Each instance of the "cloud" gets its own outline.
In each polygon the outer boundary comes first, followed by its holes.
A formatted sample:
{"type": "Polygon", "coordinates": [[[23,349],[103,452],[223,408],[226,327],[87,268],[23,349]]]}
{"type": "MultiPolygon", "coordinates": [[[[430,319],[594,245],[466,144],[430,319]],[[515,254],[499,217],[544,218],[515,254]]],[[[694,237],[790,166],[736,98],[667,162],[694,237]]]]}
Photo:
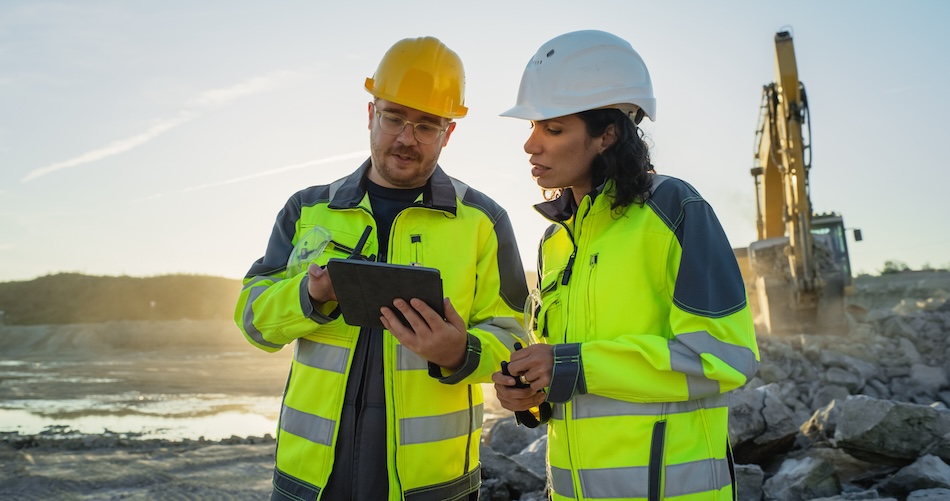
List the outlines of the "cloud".
{"type": "MultiPolygon", "coordinates": [[[[104,147],[87,152],[73,158],[30,171],[21,181],[25,183],[57,171],[93,162],[126,152],[150,141],[163,133],[182,125],[201,115],[197,112],[186,109],[178,113],[176,117],[162,121],[143,133],[110,143],[104,147]]],[[[266,75],[252,78],[233,86],[203,92],[193,103],[197,107],[212,107],[225,105],[239,98],[274,90],[283,85],[294,76],[294,72],[282,71],[266,75]]]]}

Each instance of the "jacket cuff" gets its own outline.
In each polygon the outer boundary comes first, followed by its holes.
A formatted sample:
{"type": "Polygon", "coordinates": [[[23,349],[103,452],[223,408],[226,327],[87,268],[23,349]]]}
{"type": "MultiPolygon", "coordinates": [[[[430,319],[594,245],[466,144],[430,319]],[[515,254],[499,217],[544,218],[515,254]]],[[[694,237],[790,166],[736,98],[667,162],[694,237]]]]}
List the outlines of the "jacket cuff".
{"type": "Polygon", "coordinates": [[[557,403],[564,403],[572,399],[575,393],[586,394],[586,384],[581,356],[581,343],[571,343],[554,345],[554,362],[552,380],[546,401],[557,403]]]}
{"type": "Polygon", "coordinates": [[[442,383],[447,384],[455,384],[461,381],[468,376],[475,372],[479,364],[481,356],[481,346],[480,339],[469,333],[467,339],[467,344],[464,361],[461,367],[453,373],[446,376],[443,375],[443,370],[440,366],[428,361],[428,371],[430,376],[437,379],[442,383]]]}
{"type": "Polygon", "coordinates": [[[300,301],[301,309],[304,315],[313,321],[319,324],[326,324],[338,318],[341,314],[341,310],[336,302],[329,302],[324,304],[322,308],[316,309],[308,290],[309,275],[302,277],[300,284],[300,301]]]}

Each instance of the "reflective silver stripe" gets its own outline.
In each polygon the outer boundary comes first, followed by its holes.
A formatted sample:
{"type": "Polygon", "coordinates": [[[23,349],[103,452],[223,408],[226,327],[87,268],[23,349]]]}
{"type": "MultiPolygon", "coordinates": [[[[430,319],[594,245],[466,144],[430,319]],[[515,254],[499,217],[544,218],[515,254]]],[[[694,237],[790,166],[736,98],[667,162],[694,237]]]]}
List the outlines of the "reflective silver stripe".
{"type": "Polygon", "coordinates": [[[258,283],[262,281],[269,281],[276,282],[276,280],[272,277],[264,275],[259,275],[254,278],[246,284],[242,286],[242,290],[245,290],[255,286],[258,283]]]}
{"type": "Polygon", "coordinates": [[[586,498],[646,498],[648,494],[648,467],[638,467],[609,468],[597,469],[580,469],[578,473],[582,495],[586,498]]]}
{"type": "Polygon", "coordinates": [[[514,343],[519,342],[523,344],[512,332],[524,332],[521,326],[514,318],[508,317],[497,317],[488,322],[481,323],[473,326],[473,328],[480,329],[490,333],[507,347],[509,351],[514,351],[514,343]]]}
{"type": "Polygon", "coordinates": [[[552,412],[551,419],[564,420],[564,410],[565,404],[557,403],[552,403],[552,412]]]}
{"type": "Polygon", "coordinates": [[[329,446],[332,444],[333,434],[335,427],[335,421],[297,410],[283,404],[281,412],[280,427],[282,430],[315,443],[329,446]]]}
{"type": "Polygon", "coordinates": [[[671,465],[666,468],[665,495],[671,497],[710,491],[718,491],[732,482],[727,459],[709,459],[675,465],[671,465]]]}
{"type": "MultiPolygon", "coordinates": [[[[262,333],[258,330],[254,324],[253,302],[266,290],[265,286],[250,289],[244,308],[242,319],[245,331],[254,342],[267,347],[280,349],[284,345],[275,344],[265,340],[262,333]]],[[[255,283],[265,280],[270,280],[270,277],[258,277],[247,285],[245,288],[251,287],[255,283]]]]}
{"type": "Polygon", "coordinates": [[[329,194],[328,199],[332,201],[335,196],[337,191],[343,186],[345,182],[348,178],[343,178],[334,182],[329,185],[329,194]]]}
{"type": "MultiPolygon", "coordinates": [[[[572,400],[572,418],[577,419],[616,416],[661,416],[691,412],[704,408],[711,408],[728,407],[728,397],[720,394],[701,399],[678,402],[656,403],[657,402],[642,403],[627,402],[597,395],[585,394],[575,396],[572,400]]],[[[563,417],[563,409],[560,413],[563,417]]]]}
{"type": "Polygon", "coordinates": [[[720,393],[720,385],[718,381],[706,377],[702,365],[701,355],[705,353],[715,356],[750,379],[755,372],[757,365],[754,353],[750,348],[729,344],[717,339],[704,330],[690,333],[678,334],[669,344],[671,355],[670,362],[672,370],[685,374],[687,378],[688,391],[691,398],[706,396],[720,393]]]}
{"type": "MultiPolygon", "coordinates": [[[[578,471],[582,494],[586,498],[594,499],[613,498],[646,498],[648,494],[648,466],[636,467],[607,468],[597,469],[582,469],[578,471]]],[[[698,461],[666,466],[664,478],[665,497],[671,497],[719,490],[731,483],[727,459],[705,459],[698,461]]],[[[555,480],[554,471],[552,467],[552,486],[555,480]]],[[[569,470],[560,470],[566,471],[569,479],[569,470]]],[[[556,487],[555,492],[561,493],[556,487]]]]}
{"type": "Polygon", "coordinates": [[[409,490],[404,493],[404,501],[439,501],[459,499],[468,499],[461,496],[478,491],[481,478],[481,473],[480,466],[476,465],[474,469],[458,478],[454,480],[440,484],[427,486],[409,490]]]}
{"type": "Polygon", "coordinates": [[[400,420],[400,445],[407,445],[434,442],[466,435],[473,431],[482,425],[483,415],[483,404],[474,407],[474,420],[470,420],[470,410],[466,409],[446,414],[413,418],[405,418],[400,420]]]}
{"type": "Polygon", "coordinates": [[[558,468],[550,465],[548,467],[548,476],[550,480],[553,491],[559,495],[571,498],[575,498],[573,483],[571,475],[571,470],[558,468]]]}
{"type": "Polygon", "coordinates": [[[427,361],[407,348],[403,345],[399,344],[397,347],[397,370],[428,370],[428,365],[427,361]]]}
{"type": "Polygon", "coordinates": [[[313,341],[303,338],[299,338],[295,350],[294,358],[299,363],[312,367],[338,373],[345,373],[349,352],[348,348],[313,341]]]}

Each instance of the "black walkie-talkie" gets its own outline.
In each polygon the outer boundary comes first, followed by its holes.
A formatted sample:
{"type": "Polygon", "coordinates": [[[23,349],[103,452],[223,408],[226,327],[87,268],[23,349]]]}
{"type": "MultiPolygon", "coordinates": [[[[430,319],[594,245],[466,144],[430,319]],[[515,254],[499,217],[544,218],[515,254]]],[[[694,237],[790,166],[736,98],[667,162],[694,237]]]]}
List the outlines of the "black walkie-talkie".
{"type": "MultiPolygon", "coordinates": [[[[547,422],[551,416],[551,404],[545,401],[541,403],[539,407],[533,407],[527,410],[514,412],[517,423],[530,428],[534,428],[547,422]]],[[[508,369],[508,362],[502,360],[501,365],[501,372],[505,375],[515,378],[516,382],[514,388],[525,388],[530,387],[530,384],[526,383],[519,378],[511,374],[508,369]]],[[[521,343],[515,343],[514,347],[516,351],[522,348],[521,343]]]]}

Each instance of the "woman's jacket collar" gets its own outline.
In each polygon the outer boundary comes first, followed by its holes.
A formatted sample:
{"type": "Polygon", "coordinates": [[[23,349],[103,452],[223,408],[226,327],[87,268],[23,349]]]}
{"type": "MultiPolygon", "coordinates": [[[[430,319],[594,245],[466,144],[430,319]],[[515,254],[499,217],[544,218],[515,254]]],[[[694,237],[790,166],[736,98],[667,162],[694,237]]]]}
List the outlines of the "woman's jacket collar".
{"type": "MultiPolygon", "coordinates": [[[[557,199],[547,201],[534,205],[535,210],[539,212],[544,217],[554,222],[563,222],[572,218],[577,210],[577,206],[574,202],[574,198],[572,188],[565,188],[557,199]]],[[[613,187],[613,181],[606,181],[595,188],[587,195],[591,200],[592,205],[599,195],[608,191],[613,187]]]]}

